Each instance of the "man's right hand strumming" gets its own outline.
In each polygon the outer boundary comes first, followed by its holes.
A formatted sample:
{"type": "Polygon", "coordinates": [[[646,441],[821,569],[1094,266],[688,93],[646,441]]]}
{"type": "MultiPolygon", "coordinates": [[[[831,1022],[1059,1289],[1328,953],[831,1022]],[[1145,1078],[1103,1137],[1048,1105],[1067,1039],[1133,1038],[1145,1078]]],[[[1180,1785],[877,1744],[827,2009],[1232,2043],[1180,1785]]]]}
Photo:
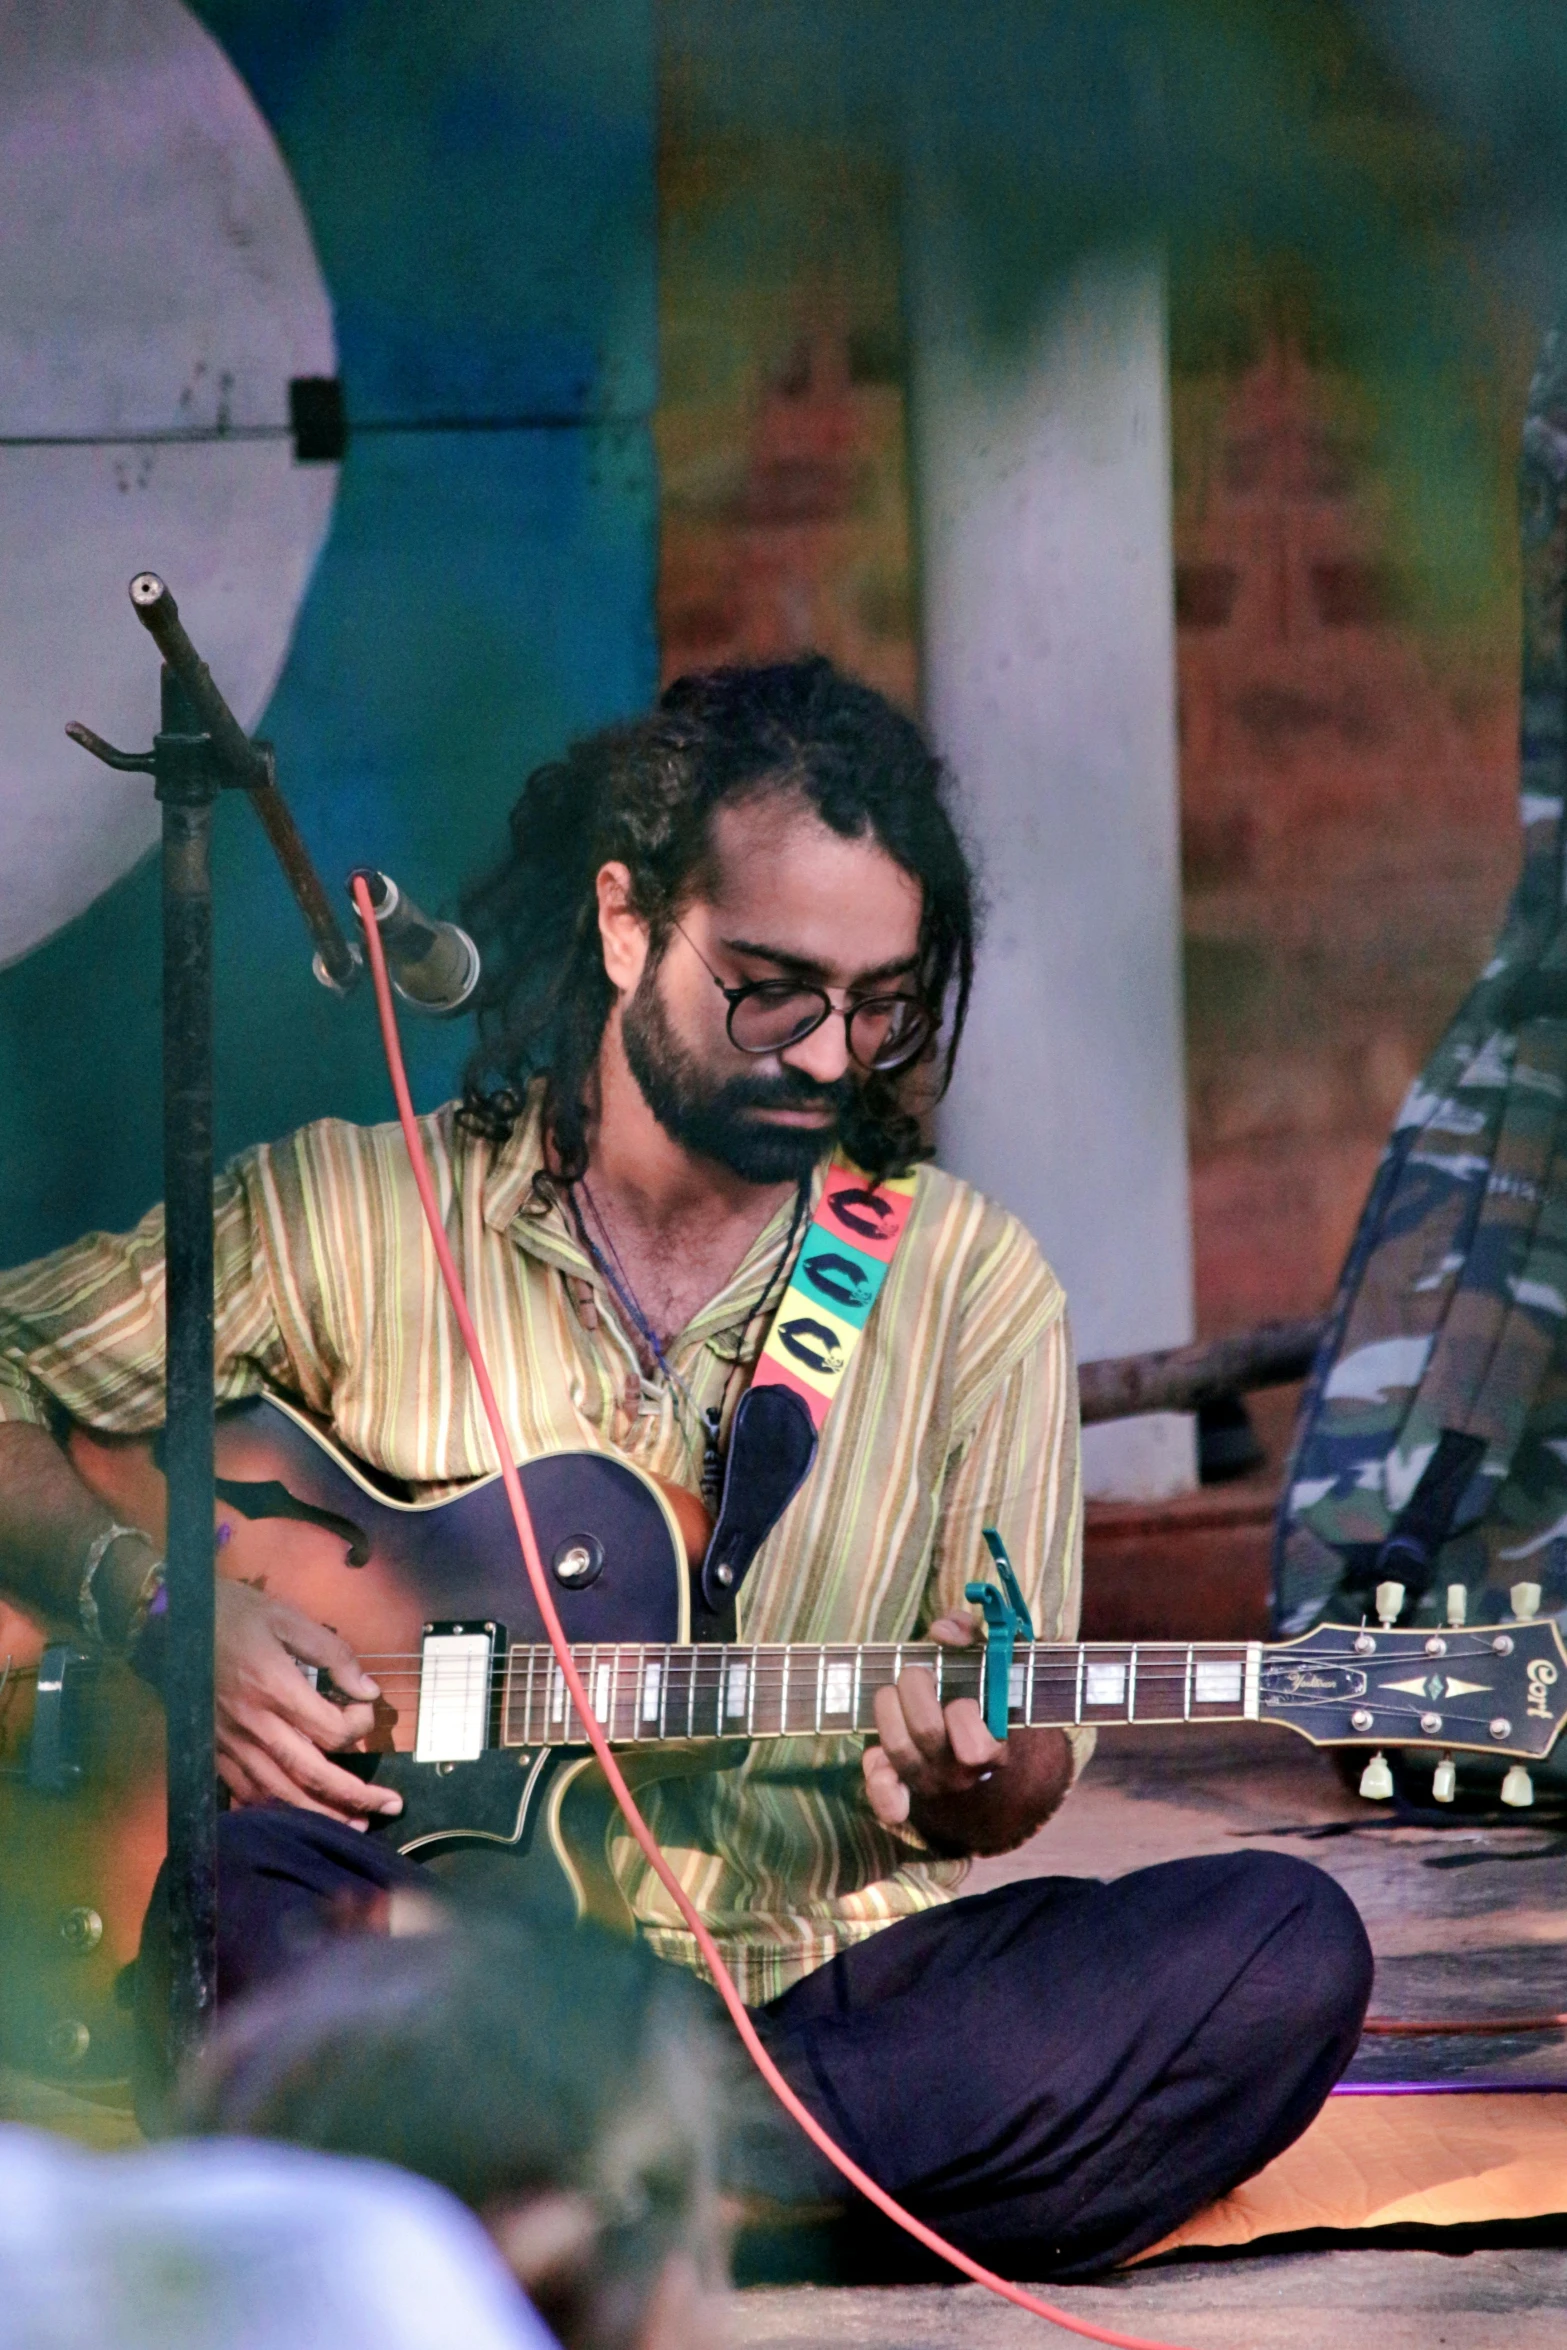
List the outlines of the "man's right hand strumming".
{"type": "MultiPolygon", "coordinates": [[[[402,1809],[399,1795],[367,1783],[327,1759],[370,1733],[378,1690],[343,1639],[255,1587],[217,1578],[215,1636],[216,1731],[219,1774],[239,1803],[282,1803],[320,1811],[356,1826],[402,1809]],[[312,1689],[300,1664],[323,1667],[348,1703],[337,1704],[312,1689]]],[[[83,1577],[94,1548],[114,1521],[47,1430],[31,1422],[0,1425],[0,1583],[19,1603],[81,1634],[83,1577]]],[[[148,1539],[128,1532],[115,1540],[91,1578],[92,1598],[110,1651],[123,1646],[127,1623],[158,1554],[148,1539]]]]}
{"type": "Polygon", "coordinates": [[[363,1670],[347,1643],[288,1604],[246,1584],[218,1578],[215,1631],[216,1737],[219,1775],[237,1800],[246,1804],[280,1803],[320,1811],[355,1826],[402,1810],[402,1798],[393,1791],[368,1784],[326,1758],[331,1751],[349,1748],[371,1732],[379,1687],[363,1670]],[[301,1664],[324,1668],[347,1703],[338,1704],[316,1692],[300,1669],[301,1664]]]}

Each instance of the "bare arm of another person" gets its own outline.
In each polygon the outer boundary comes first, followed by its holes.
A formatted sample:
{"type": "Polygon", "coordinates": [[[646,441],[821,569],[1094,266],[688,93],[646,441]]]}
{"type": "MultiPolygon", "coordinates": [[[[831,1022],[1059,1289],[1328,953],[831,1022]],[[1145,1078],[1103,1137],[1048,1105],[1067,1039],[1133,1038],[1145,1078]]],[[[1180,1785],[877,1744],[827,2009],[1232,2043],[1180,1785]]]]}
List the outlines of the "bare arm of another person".
{"type": "MultiPolygon", "coordinates": [[[[121,1241],[99,1235],[0,1281],[0,1586],[22,1605],[79,1634],[83,1580],[94,1541],[114,1524],[112,1513],[82,1480],[47,1424],[50,1397],[74,1417],[127,1434],[157,1426],[162,1418],[161,1226],[155,1215],[121,1241]],[[72,1326],[94,1331],[75,1353],[72,1326]],[[32,1367],[41,1358],[48,1381],[32,1367]]],[[[278,1802],[316,1809],[355,1824],[402,1808],[399,1796],[366,1783],[326,1758],[368,1734],[378,1690],[342,1640],[285,1603],[221,1576],[216,1589],[216,1733],[220,1775],[240,1802],[278,1802]],[[349,1703],[341,1706],[316,1693],[299,1668],[301,1662],[324,1667],[349,1703]]],[[[247,1214],[240,1186],[229,1176],[218,1184],[218,1326],[220,1375],[225,1357],[225,1328],[241,1332],[248,1358],[266,1349],[260,1277],[246,1269],[247,1214]]],[[[158,1554],[140,1535],[118,1539],[104,1552],[91,1586],[107,1644],[122,1646],[158,1554]]]]}
{"type": "MultiPolygon", "coordinates": [[[[1006,1375],[985,1405],[949,1479],[929,1598],[933,1613],[928,1635],[942,1645],[964,1646],[975,1638],[975,1623],[961,1600],[964,1583],[992,1576],[981,1529],[996,1524],[1008,1542],[1041,1639],[1075,1637],[1080,1603],[1081,1544],[1076,1384],[1064,1304],[1049,1275],[1055,1308],[1043,1331],[1006,1375]]],[[[942,1707],[930,1671],[912,1666],[874,1701],[880,1743],[867,1748],[863,1764],[868,1801],[885,1826],[913,1828],[932,1850],[945,1855],[1000,1854],[1024,1842],[1058,1807],[1088,1751],[1088,1739],[1049,1728],[1014,1728],[1003,1741],[990,1736],[975,1698],[958,1698],[942,1707]]]]}

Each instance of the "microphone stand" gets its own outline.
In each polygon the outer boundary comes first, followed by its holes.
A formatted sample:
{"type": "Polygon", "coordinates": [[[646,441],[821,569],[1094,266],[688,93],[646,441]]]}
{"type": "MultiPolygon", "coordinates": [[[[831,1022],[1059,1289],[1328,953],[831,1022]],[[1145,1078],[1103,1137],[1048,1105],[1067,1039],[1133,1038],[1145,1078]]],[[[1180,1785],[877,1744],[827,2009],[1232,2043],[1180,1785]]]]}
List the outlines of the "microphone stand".
{"type": "Polygon", "coordinates": [[[272,747],[244,734],[182,628],[174,599],[156,574],[141,573],[130,584],[131,605],[163,653],[160,730],[149,753],[120,752],[77,721],[65,731],[112,769],[150,774],[162,813],[163,1039],[163,1132],[166,1217],[166,1339],[167,1617],[163,1691],[167,1723],[168,1903],[171,1964],[169,2054],[175,2066],[195,2048],[213,2014],[216,1991],[216,1775],[214,1677],[214,1315],[211,829],[213,806],[226,787],[249,792],[316,943],[318,977],[346,994],[360,967],[276,785],[272,747]]]}

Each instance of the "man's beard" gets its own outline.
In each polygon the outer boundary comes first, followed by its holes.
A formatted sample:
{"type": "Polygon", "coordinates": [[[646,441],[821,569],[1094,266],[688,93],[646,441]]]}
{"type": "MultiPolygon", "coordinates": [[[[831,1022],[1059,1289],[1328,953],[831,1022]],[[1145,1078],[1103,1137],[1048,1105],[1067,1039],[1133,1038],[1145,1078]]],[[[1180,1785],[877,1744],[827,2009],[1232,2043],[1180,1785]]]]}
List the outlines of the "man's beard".
{"type": "Polygon", "coordinates": [[[745,1182],[765,1185],[805,1179],[841,1132],[854,1133],[863,1114],[859,1087],[849,1075],[827,1086],[788,1066],[771,1075],[742,1075],[715,1081],[673,1034],[656,983],[656,969],[649,969],[622,1013],[622,1031],[628,1064],[654,1116],[672,1139],[691,1152],[717,1161],[745,1182]],[[777,1108],[828,1111],[824,1125],[807,1127],[781,1123],[749,1113],[777,1108]]]}

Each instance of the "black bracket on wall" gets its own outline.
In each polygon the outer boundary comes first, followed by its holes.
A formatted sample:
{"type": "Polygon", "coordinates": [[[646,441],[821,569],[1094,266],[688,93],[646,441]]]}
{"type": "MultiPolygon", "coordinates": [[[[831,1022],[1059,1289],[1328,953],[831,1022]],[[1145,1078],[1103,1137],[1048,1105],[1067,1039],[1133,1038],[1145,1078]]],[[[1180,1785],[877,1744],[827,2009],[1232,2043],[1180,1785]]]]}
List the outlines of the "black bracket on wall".
{"type": "Polygon", "coordinates": [[[289,414],[296,462],[303,464],[340,462],[346,454],[349,436],[347,411],[340,377],[297,377],[289,381],[289,414]]]}

